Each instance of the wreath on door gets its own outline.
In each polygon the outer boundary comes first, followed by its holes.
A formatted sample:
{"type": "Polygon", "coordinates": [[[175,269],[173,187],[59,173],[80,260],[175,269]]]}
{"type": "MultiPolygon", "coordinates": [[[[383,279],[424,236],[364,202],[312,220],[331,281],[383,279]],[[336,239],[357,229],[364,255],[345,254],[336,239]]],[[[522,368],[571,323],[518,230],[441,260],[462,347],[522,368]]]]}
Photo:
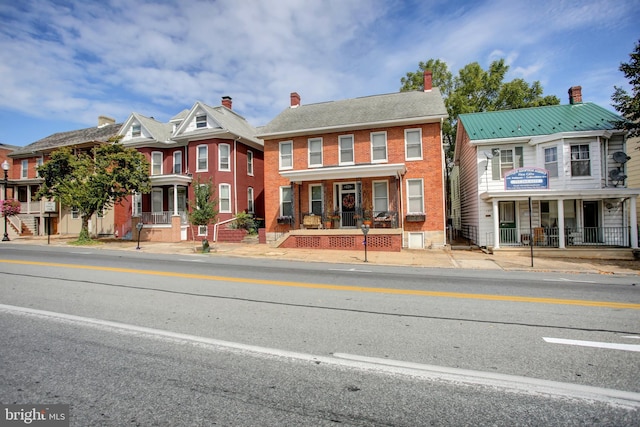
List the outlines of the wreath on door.
{"type": "Polygon", "coordinates": [[[355,207],[355,199],[353,195],[351,194],[347,194],[349,195],[344,196],[342,201],[343,207],[345,207],[347,209],[351,209],[355,207]]]}

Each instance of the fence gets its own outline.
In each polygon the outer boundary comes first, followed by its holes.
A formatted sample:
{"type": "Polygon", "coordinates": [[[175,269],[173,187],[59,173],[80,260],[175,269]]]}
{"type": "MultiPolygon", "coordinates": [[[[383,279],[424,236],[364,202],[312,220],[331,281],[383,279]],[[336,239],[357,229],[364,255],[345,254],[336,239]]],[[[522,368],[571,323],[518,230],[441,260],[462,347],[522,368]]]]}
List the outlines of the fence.
{"type": "MultiPolygon", "coordinates": [[[[564,247],[630,247],[630,227],[583,227],[581,228],[566,228],[564,234],[564,247]]],[[[539,247],[547,247],[556,248],[560,246],[560,237],[558,228],[549,228],[537,227],[532,229],[528,228],[504,228],[500,229],[500,246],[513,246],[513,247],[533,245],[539,247]]],[[[494,232],[489,232],[486,236],[487,245],[493,245],[494,232]]]]}

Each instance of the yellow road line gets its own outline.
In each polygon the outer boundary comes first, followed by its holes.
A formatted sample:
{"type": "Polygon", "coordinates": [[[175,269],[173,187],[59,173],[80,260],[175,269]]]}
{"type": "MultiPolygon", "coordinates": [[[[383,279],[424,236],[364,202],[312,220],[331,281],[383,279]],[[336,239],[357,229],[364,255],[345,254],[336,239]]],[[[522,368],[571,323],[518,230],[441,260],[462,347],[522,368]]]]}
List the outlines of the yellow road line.
{"type": "Polygon", "coordinates": [[[498,301],[581,306],[640,310],[640,304],[632,303],[563,299],[501,295],[432,291],[369,287],[322,284],[258,279],[240,278],[210,275],[169,272],[110,267],[93,266],[33,261],[11,260],[4,260],[0,259],[0,263],[64,268],[101,271],[169,277],[254,284],[330,290],[375,293],[420,296],[498,301]]]}

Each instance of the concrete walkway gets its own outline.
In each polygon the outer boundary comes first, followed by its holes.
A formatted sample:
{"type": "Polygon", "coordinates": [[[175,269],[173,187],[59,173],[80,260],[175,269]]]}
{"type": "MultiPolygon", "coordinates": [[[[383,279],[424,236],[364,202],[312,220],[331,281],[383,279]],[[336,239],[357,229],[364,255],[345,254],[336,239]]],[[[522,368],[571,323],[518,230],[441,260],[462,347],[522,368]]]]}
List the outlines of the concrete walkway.
{"type": "MultiPolygon", "coordinates": [[[[436,268],[453,268],[487,270],[530,271],[547,271],[571,273],[586,273],[640,275],[640,261],[554,258],[536,256],[534,251],[533,269],[531,265],[531,256],[507,254],[491,255],[478,250],[462,250],[440,249],[416,250],[405,249],[400,252],[388,252],[368,251],[366,260],[369,264],[406,266],[436,268]]],[[[118,250],[148,253],[175,253],[214,257],[219,256],[257,257],[312,262],[322,262],[356,264],[364,264],[364,251],[290,249],[272,247],[268,244],[228,243],[211,243],[211,253],[201,254],[201,243],[192,241],[175,243],[140,242],[140,250],[136,250],[137,241],[113,240],[105,240],[87,247],[98,250],[118,250]]],[[[18,238],[8,242],[0,242],[1,246],[30,244],[34,245],[67,246],[76,239],[56,236],[51,236],[49,244],[47,237],[18,238]]]]}

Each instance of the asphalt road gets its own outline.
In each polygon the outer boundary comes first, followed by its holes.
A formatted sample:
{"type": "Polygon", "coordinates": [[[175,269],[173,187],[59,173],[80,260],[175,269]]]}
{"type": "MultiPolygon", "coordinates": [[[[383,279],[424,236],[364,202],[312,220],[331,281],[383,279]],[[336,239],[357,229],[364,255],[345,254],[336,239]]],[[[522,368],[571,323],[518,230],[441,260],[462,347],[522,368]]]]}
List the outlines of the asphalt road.
{"type": "Polygon", "coordinates": [[[0,248],[0,363],[3,367],[0,388],[0,402],[72,404],[72,425],[330,425],[472,425],[491,423],[498,425],[631,425],[639,423],[640,391],[640,292],[632,277],[481,272],[466,270],[433,270],[371,266],[361,267],[254,260],[121,253],[86,249],[0,248]]]}

